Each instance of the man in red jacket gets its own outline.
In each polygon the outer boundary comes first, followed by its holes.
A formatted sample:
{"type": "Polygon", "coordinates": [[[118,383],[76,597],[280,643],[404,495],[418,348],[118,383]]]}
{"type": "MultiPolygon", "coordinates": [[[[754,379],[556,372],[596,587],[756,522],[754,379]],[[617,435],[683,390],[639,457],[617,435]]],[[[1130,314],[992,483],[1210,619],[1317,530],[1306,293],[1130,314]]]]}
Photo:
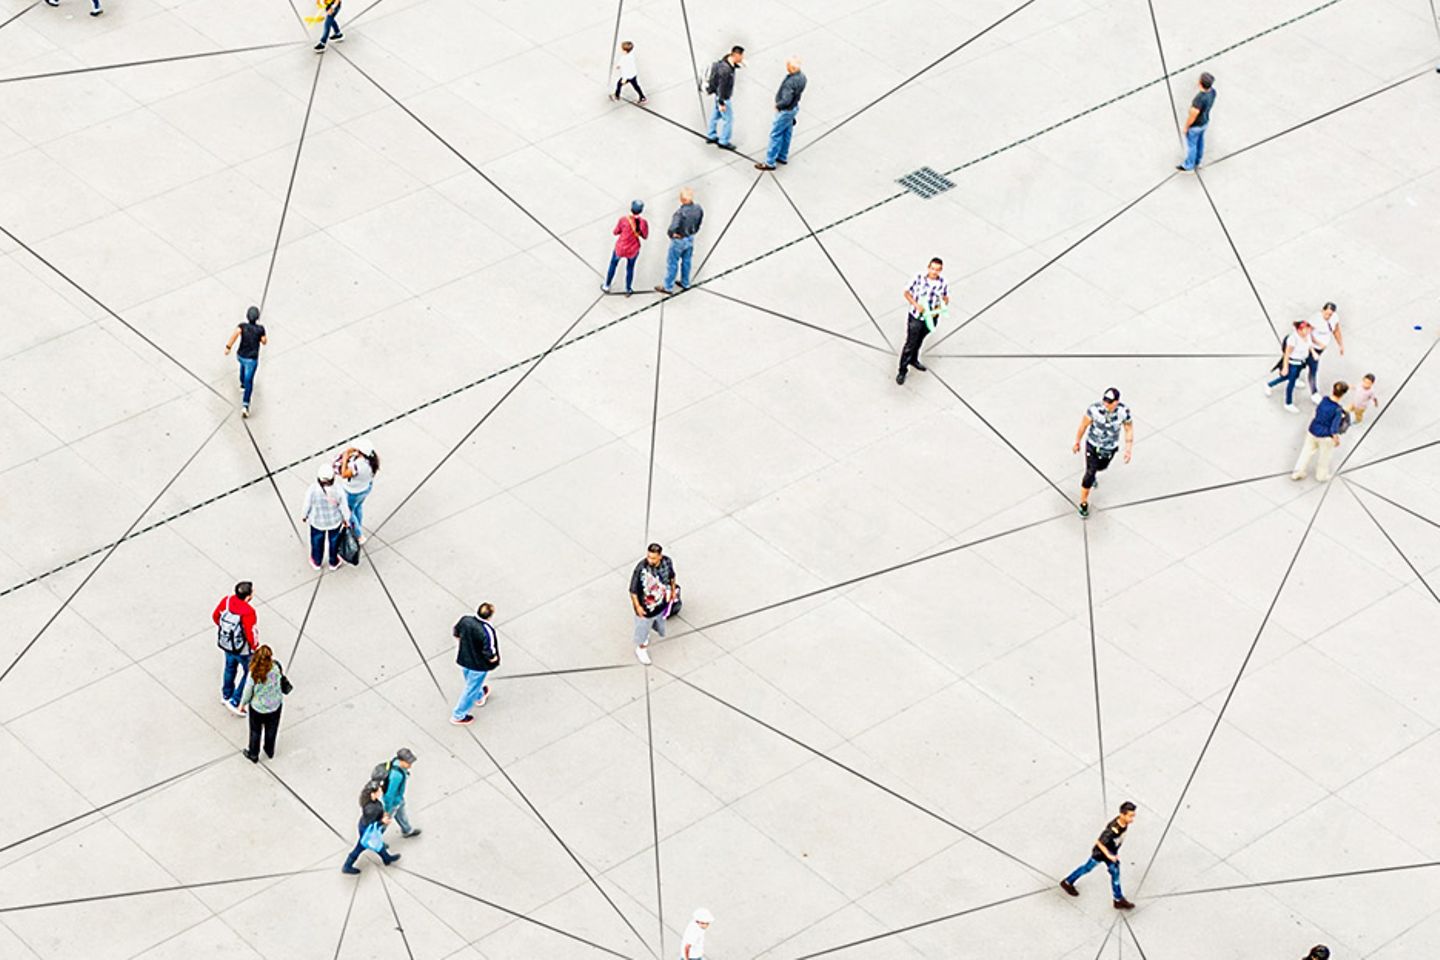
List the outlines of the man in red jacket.
{"type": "Polygon", "coordinates": [[[620,260],[626,260],[626,296],[633,294],[633,280],[635,267],[642,241],[648,237],[648,225],[646,220],[640,216],[644,208],[643,201],[636,200],[631,203],[630,213],[620,218],[612,232],[617,238],[602,290],[608,294],[620,260]]]}
{"type": "Polygon", "coordinates": [[[251,654],[258,647],[258,629],[256,625],[256,613],[249,601],[253,594],[253,584],[249,581],[240,581],[235,587],[234,594],[222,598],[211,616],[217,628],[217,646],[224,652],[225,660],[222,676],[222,701],[235,716],[244,716],[244,711],[239,705],[246,679],[251,654]]]}

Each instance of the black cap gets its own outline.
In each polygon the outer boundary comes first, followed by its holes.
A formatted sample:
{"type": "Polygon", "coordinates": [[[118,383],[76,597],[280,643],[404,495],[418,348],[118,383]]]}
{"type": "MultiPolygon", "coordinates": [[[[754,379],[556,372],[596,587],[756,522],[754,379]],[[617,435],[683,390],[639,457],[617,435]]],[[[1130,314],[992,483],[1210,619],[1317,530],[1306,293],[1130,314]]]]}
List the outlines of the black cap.
{"type": "Polygon", "coordinates": [[[1120,398],[1120,393],[1118,388],[1112,387],[1106,390],[1103,395],[1104,402],[1118,402],[1120,398]]]}
{"type": "Polygon", "coordinates": [[[1331,954],[1329,948],[1323,945],[1314,946],[1306,960],[1329,960],[1331,954]]]}

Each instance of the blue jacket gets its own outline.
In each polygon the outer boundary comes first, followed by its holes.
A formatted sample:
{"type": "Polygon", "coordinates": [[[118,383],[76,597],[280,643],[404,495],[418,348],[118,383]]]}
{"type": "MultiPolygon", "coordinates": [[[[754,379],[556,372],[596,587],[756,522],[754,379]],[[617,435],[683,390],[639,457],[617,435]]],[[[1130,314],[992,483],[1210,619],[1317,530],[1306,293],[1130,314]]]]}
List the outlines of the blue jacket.
{"type": "Polygon", "coordinates": [[[383,795],[383,804],[386,812],[393,812],[404,800],[405,792],[408,781],[409,771],[404,768],[397,762],[392,761],[387,779],[386,788],[383,795]]]}
{"type": "Polygon", "coordinates": [[[1310,434],[1318,438],[1332,437],[1338,434],[1343,412],[1341,406],[1330,397],[1326,397],[1318,405],[1313,419],[1309,427],[1310,434]]]}

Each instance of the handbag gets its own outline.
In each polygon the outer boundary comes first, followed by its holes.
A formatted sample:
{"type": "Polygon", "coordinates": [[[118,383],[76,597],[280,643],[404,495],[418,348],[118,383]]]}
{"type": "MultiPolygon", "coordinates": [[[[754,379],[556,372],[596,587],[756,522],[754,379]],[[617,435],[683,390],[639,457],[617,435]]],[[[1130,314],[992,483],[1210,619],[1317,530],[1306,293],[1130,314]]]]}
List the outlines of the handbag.
{"type": "Polygon", "coordinates": [[[377,853],[383,849],[385,845],[383,838],[383,824],[379,821],[375,821],[366,827],[360,836],[360,843],[364,848],[377,853]]]}
{"type": "Polygon", "coordinates": [[[342,560],[352,565],[358,565],[360,561],[360,546],[351,526],[347,524],[342,527],[336,543],[336,552],[342,560]]]}
{"type": "Polygon", "coordinates": [[[674,594],[673,598],[668,605],[664,613],[664,618],[668,620],[672,616],[678,615],[682,609],[681,592],[678,584],[674,586],[674,594]]]}
{"type": "Polygon", "coordinates": [[[275,666],[280,672],[280,689],[283,695],[289,695],[294,688],[287,674],[283,669],[283,665],[276,661],[275,666]]]}

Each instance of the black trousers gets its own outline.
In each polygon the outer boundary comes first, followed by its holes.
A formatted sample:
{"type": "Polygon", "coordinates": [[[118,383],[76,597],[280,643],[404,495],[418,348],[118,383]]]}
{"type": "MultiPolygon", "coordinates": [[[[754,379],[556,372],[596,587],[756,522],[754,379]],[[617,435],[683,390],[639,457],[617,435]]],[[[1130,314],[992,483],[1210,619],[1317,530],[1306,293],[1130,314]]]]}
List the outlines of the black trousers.
{"type": "Polygon", "coordinates": [[[264,750],[267,757],[273,759],[275,752],[275,747],[282,707],[278,707],[273,712],[263,713],[256,711],[252,705],[248,710],[249,726],[249,742],[247,756],[253,760],[258,758],[263,732],[264,750]]]}
{"type": "Polygon", "coordinates": [[[638,82],[638,76],[634,78],[618,80],[616,86],[614,93],[615,97],[619,98],[624,85],[628,83],[632,86],[640,99],[645,99],[645,96],[638,82]]]}
{"type": "Polygon", "coordinates": [[[1097,473],[1106,469],[1110,464],[1117,451],[1101,452],[1087,441],[1085,450],[1086,462],[1086,471],[1082,479],[1082,488],[1089,489],[1094,485],[1097,473]]]}
{"type": "Polygon", "coordinates": [[[929,329],[923,320],[917,317],[912,316],[908,319],[906,340],[900,356],[899,369],[903,373],[908,367],[918,361],[921,344],[929,333],[929,329]]]}

